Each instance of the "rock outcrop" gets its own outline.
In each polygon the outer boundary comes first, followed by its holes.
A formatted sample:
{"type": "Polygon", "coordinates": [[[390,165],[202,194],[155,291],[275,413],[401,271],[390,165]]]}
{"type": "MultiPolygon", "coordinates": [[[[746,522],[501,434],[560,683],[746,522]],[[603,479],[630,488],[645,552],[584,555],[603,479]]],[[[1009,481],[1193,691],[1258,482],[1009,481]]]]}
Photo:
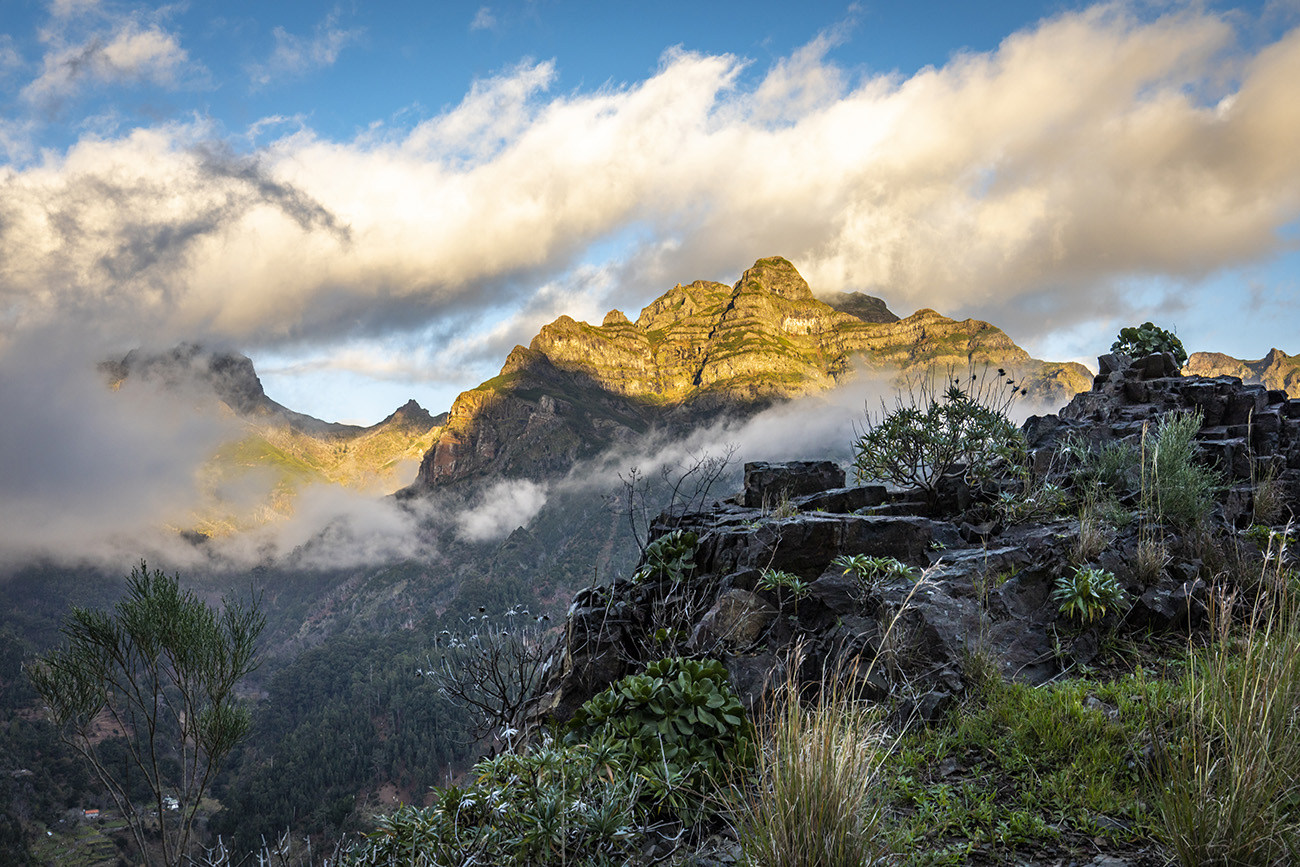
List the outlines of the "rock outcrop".
{"type": "Polygon", "coordinates": [[[1168,413],[1200,411],[1204,421],[1198,437],[1203,462],[1219,466],[1231,481],[1208,519],[1211,537],[1158,527],[1169,558],[1154,573],[1142,567],[1138,541],[1150,514],[1113,528],[1104,549],[1084,556],[1075,550],[1081,520],[1074,514],[1018,524],[996,516],[998,494],[1020,494],[1023,481],[1009,475],[987,490],[968,493],[967,506],[942,505],[881,485],[844,486],[843,471],[824,462],[746,465],[744,491],[699,513],[660,516],[651,537],[678,531],[696,534],[694,568],[684,580],[620,581],[579,592],[569,610],[563,642],[552,658],[543,696],[531,711],[533,719],[566,718],[596,691],[654,659],[679,653],[713,656],[725,662],[736,690],[752,705],[780,678],[791,648],[801,642],[813,681],[831,671],[856,678],[859,688],[875,698],[890,698],[898,714],[933,719],[965,688],[971,652],[989,654],[1004,676],[1041,684],[1075,663],[1090,663],[1098,654],[1100,627],[1068,620],[1051,594],[1062,574],[1083,563],[1113,572],[1132,604],[1108,615],[1107,626],[1162,630],[1195,628],[1204,616],[1208,582],[1229,556],[1252,556],[1238,529],[1251,520],[1252,463],[1266,463],[1280,483],[1285,510],[1300,512],[1300,400],[1236,378],[1181,376],[1169,355],[1138,359],[1104,355],[1091,390],[1076,396],[1058,415],[1030,418],[1024,429],[1039,475],[1069,488],[1074,478],[1050,459],[1067,437],[1096,444],[1137,437],[1168,413]],[[864,582],[834,559],[859,554],[896,560],[901,567],[864,582]],[[773,582],[770,569],[786,574],[773,582]]]}
{"type": "Polygon", "coordinates": [[[527,348],[516,346],[497,377],[457,397],[439,440],[426,455],[412,493],[460,480],[491,475],[543,475],[566,470],[579,457],[594,454],[619,440],[629,440],[653,426],[685,429],[720,410],[743,414],[781,400],[831,388],[858,367],[890,373],[986,365],[1008,369],[1034,399],[1061,402],[1088,385],[1090,374],[1081,365],[1036,362],[993,325],[975,320],[954,321],[927,309],[900,320],[879,300],[858,293],[833,299],[843,310],[817,300],[807,282],[787,259],[772,257],[759,260],[733,285],[702,281],[676,286],[644,308],[634,322],[620,311],[610,311],[598,327],[563,316],[543,328],[527,348]]]}

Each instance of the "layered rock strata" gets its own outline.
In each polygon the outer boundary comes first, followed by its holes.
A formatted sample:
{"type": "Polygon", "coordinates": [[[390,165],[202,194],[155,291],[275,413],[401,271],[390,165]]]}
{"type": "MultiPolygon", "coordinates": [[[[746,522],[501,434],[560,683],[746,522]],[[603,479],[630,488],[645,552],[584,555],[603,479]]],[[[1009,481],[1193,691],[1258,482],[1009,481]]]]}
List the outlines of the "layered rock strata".
{"type": "Polygon", "coordinates": [[[926,308],[900,320],[879,300],[857,293],[835,297],[840,309],[819,301],[792,263],[779,257],[760,259],[733,286],[705,281],[676,286],[644,308],[633,323],[622,311],[610,311],[598,327],[563,316],[543,328],[527,348],[515,347],[498,376],[457,398],[439,440],[424,458],[414,491],[484,475],[544,475],[565,470],[578,458],[630,439],[654,426],[687,428],[721,411],[743,414],[781,400],[832,388],[858,367],[895,374],[933,369],[1004,368],[1033,399],[1060,403],[1087,386],[1090,375],[1081,365],[1034,361],[995,326],[975,320],[954,321],[926,308]]]}

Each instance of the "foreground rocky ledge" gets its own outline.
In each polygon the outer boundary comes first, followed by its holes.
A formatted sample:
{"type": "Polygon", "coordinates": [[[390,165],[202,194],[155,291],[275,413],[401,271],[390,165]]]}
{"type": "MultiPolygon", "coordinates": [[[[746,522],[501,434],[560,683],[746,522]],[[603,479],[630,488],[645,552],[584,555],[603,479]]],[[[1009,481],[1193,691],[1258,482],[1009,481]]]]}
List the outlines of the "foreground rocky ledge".
{"type": "Polygon", "coordinates": [[[1181,376],[1171,356],[1157,355],[1134,361],[1122,355],[1103,356],[1091,390],[1076,396],[1058,415],[1029,418],[1024,427],[1035,472],[1046,475],[1067,436],[1094,446],[1122,440],[1138,443],[1168,413],[1198,411],[1203,415],[1197,439],[1201,460],[1220,469],[1227,480],[1207,525],[1215,543],[1162,530],[1170,559],[1154,578],[1143,579],[1138,566],[1139,520],[1117,530],[1091,562],[1115,574],[1133,604],[1121,615],[1083,629],[1063,618],[1050,594],[1067,569],[1080,529],[1078,517],[1011,525],[988,519],[988,497],[1013,490],[971,492],[959,478],[948,479],[933,501],[880,485],[846,487],[844,469],[827,462],[747,465],[744,491],[699,513],[659,516],[650,537],[681,530],[698,536],[693,569],[686,579],[638,583],[628,578],[578,593],[569,611],[562,643],[550,661],[543,697],[529,711],[532,720],[567,719],[586,700],[618,678],[673,652],[716,657],[726,665],[736,690],[751,707],[781,678],[790,647],[802,642],[808,679],[851,668],[866,694],[891,702],[896,715],[934,719],[965,691],[967,653],[976,649],[993,656],[1004,677],[1040,684],[1096,657],[1103,627],[1188,631],[1201,623],[1208,583],[1229,549],[1240,544],[1237,531],[1251,524],[1258,479],[1270,479],[1287,513],[1300,507],[1300,399],[1231,377],[1181,376]],[[924,577],[918,583],[901,575],[866,590],[831,562],[838,556],[858,554],[894,558],[924,577]],[[807,584],[802,595],[761,586],[764,569],[784,570],[807,584]]]}

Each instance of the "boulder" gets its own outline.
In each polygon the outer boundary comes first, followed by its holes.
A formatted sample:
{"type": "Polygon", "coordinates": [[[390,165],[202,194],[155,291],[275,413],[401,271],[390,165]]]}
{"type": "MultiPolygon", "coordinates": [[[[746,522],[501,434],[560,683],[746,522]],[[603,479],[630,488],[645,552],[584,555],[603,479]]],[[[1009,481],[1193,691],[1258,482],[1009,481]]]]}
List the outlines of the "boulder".
{"type": "Polygon", "coordinates": [[[746,590],[732,589],[722,593],[696,626],[687,646],[694,652],[712,654],[723,648],[744,648],[754,644],[762,637],[778,614],[778,609],[756,594],[746,590]]]}
{"type": "Polygon", "coordinates": [[[845,486],[845,472],[839,465],[831,461],[796,461],[784,463],[750,462],[744,465],[744,493],[742,505],[751,508],[771,508],[784,501],[805,495],[816,494],[845,486]]]}

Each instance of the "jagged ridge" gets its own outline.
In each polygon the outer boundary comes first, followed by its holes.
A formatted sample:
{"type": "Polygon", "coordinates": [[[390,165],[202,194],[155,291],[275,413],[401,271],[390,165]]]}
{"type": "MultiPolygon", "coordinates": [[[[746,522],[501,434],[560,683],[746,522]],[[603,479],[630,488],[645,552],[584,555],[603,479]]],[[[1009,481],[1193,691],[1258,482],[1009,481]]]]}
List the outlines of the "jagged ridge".
{"type": "Polygon", "coordinates": [[[240,423],[245,435],[221,446],[198,474],[203,503],[183,528],[207,536],[225,535],[291,513],[299,489],[310,483],[332,483],[374,494],[392,494],[410,479],[398,475],[399,468],[419,460],[435,441],[447,414],[433,417],[413,399],[376,424],[368,427],[328,422],[289,409],[268,397],[250,359],[240,353],[210,352],[197,345],[185,344],[163,353],[130,352],[119,361],[104,362],[100,367],[115,389],[131,378],[153,382],[170,391],[184,393],[200,404],[213,398],[240,423]],[[252,476],[259,476],[250,497],[245,482],[252,476]],[[236,497],[229,493],[237,488],[244,495],[236,497]]]}
{"type": "Polygon", "coordinates": [[[867,314],[866,319],[819,301],[793,265],[779,256],[760,259],[732,286],[704,280],[676,286],[644,308],[634,323],[619,310],[609,312],[599,327],[563,316],[543,328],[527,347],[515,347],[498,376],[457,397],[437,444],[425,455],[413,492],[453,481],[492,474],[541,475],[563,471],[577,459],[656,426],[687,426],[720,410],[748,413],[776,401],[827,389],[841,381],[855,364],[888,372],[987,364],[1008,369],[1034,398],[1062,402],[1090,385],[1092,375],[1079,364],[1050,364],[1032,359],[995,326],[976,320],[953,321],[927,308],[901,320],[879,300],[857,293],[835,297],[840,306],[867,314]]]}

